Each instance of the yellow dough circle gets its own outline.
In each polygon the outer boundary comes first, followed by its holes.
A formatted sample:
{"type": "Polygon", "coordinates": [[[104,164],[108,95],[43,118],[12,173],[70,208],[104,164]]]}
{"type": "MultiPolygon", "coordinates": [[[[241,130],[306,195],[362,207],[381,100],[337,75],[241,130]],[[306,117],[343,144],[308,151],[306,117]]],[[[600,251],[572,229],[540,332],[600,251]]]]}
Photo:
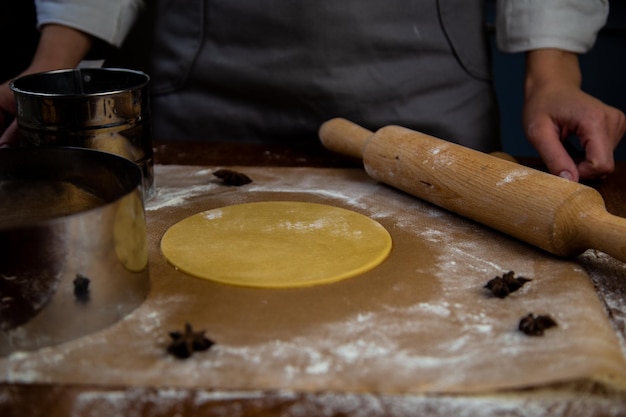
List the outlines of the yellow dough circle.
{"type": "Polygon", "coordinates": [[[172,226],[164,235],[161,241],[161,251],[166,260],[176,268],[193,276],[232,285],[272,288],[302,287],[334,282],[361,274],[372,269],[384,261],[390,252],[392,245],[391,237],[385,228],[377,222],[359,213],[333,206],[313,203],[285,201],[272,201],[240,204],[213,209],[193,215],[172,226]]]}

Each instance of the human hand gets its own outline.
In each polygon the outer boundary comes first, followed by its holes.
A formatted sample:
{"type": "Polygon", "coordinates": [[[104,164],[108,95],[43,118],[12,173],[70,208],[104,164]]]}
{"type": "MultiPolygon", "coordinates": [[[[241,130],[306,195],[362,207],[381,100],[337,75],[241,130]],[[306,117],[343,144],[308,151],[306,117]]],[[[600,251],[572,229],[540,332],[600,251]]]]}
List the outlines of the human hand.
{"type": "Polygon", "coordinates": [[[7,147],[17,142],[17,123],[14,119],[15,115],[15,102],[13,94],[9,87],[9,82],[8,81],[0,85],[0,148],[7,147]]]}
{"type": "MultiPolygon", "coordinates": [[[[42,26],[39,43],[30,65],[19,76],[58,69],[73,68],[84,58],[91,47],[93,39],[89,35],[73,28],[54,24],[42,26]]],[[[18,135],[18,127],[15,118],[15,100],[8,81],[0,85],[0,148],[10,146],[17,143],[18,135]]]]}
{"type": "Polygon", "coordinates": [[[545,88],[527,97],[524,110],[524,125],[528,139],[539,153],[550,172],[571,180],[599,178],[614,171],[613,151],[626,131],[626,118],[621,111],[605,104],[577,88],[560,86],[552,88],[545,88]],[[577,164],[567,152],[562,141],[572,135],[577,135],[585,152],[585,159],[577,164]]]}
{"type": "Polygon", "coordinates": [[[535,51],[529,55],[523,121],[527,138],[539,153],[550,173],[578,182],[579,179],[601,178],[614,170],[613,152],[626,131],[626,116],[619,110],[606,104],[580,90],[580,76],[577,57],[560,51],[535,51]],[[577,136],[585,152],[585,160],[576,163],[565,149],[562,141],[573,135],[577,136]],[[545,55],[550,52],[558,52],[560,55],[545,55]],[[533,57],[534,52],[544,52],[533,57]]]}

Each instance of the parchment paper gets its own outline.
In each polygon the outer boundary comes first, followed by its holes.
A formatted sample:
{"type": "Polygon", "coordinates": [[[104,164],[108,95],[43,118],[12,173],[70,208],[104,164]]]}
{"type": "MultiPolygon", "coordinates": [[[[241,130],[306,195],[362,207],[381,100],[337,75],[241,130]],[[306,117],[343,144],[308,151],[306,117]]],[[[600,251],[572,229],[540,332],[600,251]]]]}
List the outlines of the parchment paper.
{"type": "Polygon", "coordinates": [[[0,358],[0,380],[7,382],[38,382],[204,388],[218,390],[269,391],[284,390],[389,393],[473,393],[593,380],[622,390],[626,379],[626,365],[618,340],[584,268],[575,261],[558,258],[370,180],[361,170],[299,168],[232,168],[248,174],[254,182],[242,187],[227,187],[211,174],[218,167],[156,166],[156,194],[147,204],[152,290],[144,304],[112,327],[64,344],[0,358]],[[197,279],[176,271],[159,254],[159,239],[169,226],[194,213],[230,204],[264,200],[293,200],[319,202],[347,208],[375,218],[391,232],[394,246],[390,257],[376,270],[338,283],[308,288],[277,290],[232,287],[197,279]],[[184,361],[166,353],[170,331],[181,330],[186,322],[204,331],[217,345],[184,361]],[[495,298],[483,287],[488,280],[509,270],[533,280],[506,299],[495,298]],[[518,321],[529,313],[551,315],[559,324],[541,337],[528,337],[517,330],[518,321]]]}

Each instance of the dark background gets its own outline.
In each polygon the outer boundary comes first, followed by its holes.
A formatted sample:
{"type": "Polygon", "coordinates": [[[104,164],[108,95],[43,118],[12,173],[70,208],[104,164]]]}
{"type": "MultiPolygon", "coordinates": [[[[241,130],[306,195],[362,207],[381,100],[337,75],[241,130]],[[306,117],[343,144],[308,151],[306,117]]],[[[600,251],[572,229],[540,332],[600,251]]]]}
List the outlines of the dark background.
{"type": "Polygon", "coordinates": [[[0,55],[0,83],[14,76],[24,69],[28,64],[38,41],[39,36],[34,27],[36,20],[34,2],[31,0],[0,0],[0,42],[1,46],[0,55]]]}

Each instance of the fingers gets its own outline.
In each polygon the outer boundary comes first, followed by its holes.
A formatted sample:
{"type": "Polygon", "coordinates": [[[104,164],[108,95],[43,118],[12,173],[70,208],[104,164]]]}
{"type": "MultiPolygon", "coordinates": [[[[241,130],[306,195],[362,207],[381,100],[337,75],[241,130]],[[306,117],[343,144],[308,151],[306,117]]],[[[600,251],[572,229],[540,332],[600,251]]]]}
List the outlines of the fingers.
{"type": "Polygon", "coordinates": [[[575,163],[562,144],[559,130],[549,117],[532,122],[527,128],[526,133],[528,139],[535,148],[541,157],[550,173],[574,181],[579,181],[579,173],[578,168],[575,163]]]}
{"type": "MultiPolygon", "coordinates": [[[[10,90],[7,82],[0,84],[0,146],[3,142],[4,138],[6,129],[8,129],[14,119],[15,109],[15,105],[13,93],[10,90]]],[[[14,135],[16,133],[9,133],[10,135],[14,135]]]]}
{"type": "Polygon", "coordinates": [[[0,109],[0,132],[3,132],[10,122],[10,119],[7,114],[0,109]]]}
{"type": "Polygon", "coordinates": [[[582,144],[585,150],[585,160],[581,162],[578,166],[580,177],[586,179],[601,178],[613,172],[615,167],[613,154],[616,147],[626,131],[626,118],[622,112],[612,107],[607,106],[605,112],[588,118],[586,123],[583,123],[579,136],[582,144]]]}
{"type": "Polygon", "coordinates": [[[587,141],[582,141],[585,149],[585,159],[579,163],[577,168],[581,179],[590,179],[601,178],[613,172],[615,167],[613,156],[613,147],[606,146],[604,141],[590,139],[587,141]]]}
{"type": "Polygon", "coordinates": [[[620,110],[607,105],[577,89],[563,89],[558,93],[544,94],[537,99],[531,96],[526,104],[525,113],[526,135],[531,143],[539,153],[550,173],[572,180],[601,178],[613,172],[615,166],[613,154],[615,149],[626,131],[626,117],[620,110]],[[585,158],[577,166],[561,142],[570,134],[577,135],[585,152],[585,158]]]}
{"type": "Polygon", "coordinates": [[[0,85],[0,148],[2,148],[17,145],[18,139],[18,127],[15,118],[15,104],[13,94],[9,89],[7,83],[0,85]]]}
{"type": "Polygon", "coordinates": [[[15,119],[0,136],[0,148],[5,148],[18,145],[18,125],[15,119]]]}

